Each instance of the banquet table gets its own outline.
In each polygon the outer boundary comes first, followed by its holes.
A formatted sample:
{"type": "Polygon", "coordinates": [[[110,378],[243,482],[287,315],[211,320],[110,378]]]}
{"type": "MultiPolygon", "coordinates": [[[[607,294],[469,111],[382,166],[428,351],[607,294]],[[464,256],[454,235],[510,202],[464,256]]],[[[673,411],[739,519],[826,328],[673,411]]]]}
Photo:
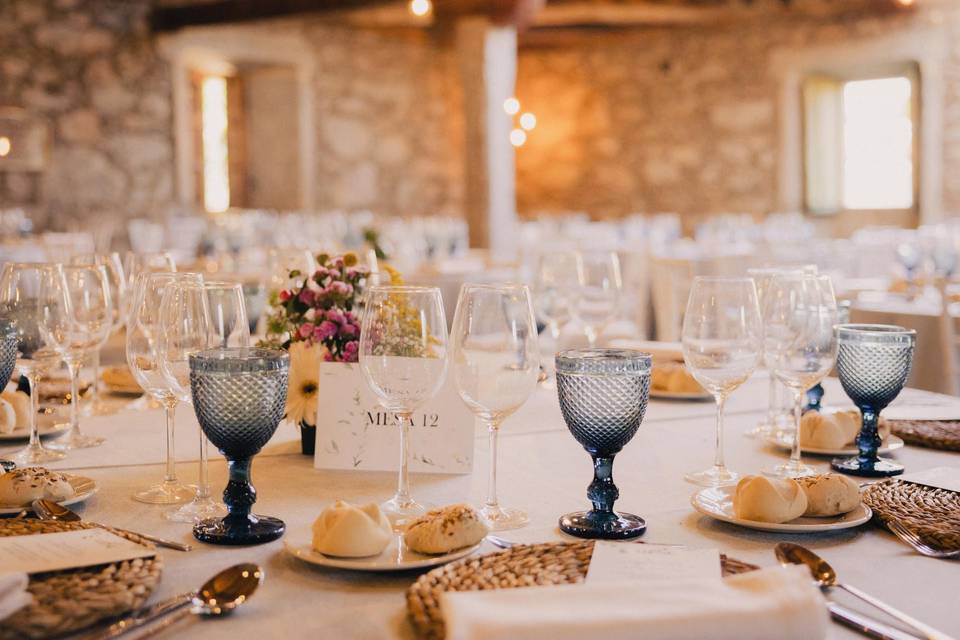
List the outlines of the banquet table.
{"type": "MultiPolygon", "coordinates": [[[[51,467],[87,475],[97,482],[100,490],[79,509],[85,519],[196,544],[190,553],[161,550],[165,566],[154,600],[197,587],[218,570],[239,562],[255,561],[265,569],[266,580],[255,596],[231,617],[213,620],[190,618],[166,632],[169,637],[192,638],[300,637],[316,633],[329,638],[407,638],[415,635],[406,618],[404,592],[420,573],[375,574],[323,569],[301,563],[284,551],[283,540],[252,547],[219,547],[193,542],[188,525],[163,520],[164,508],[132,501],[132,490],[156,481],[162,473],[162,414],[157,410],[140,409],[84,421],[85,431],[108,438],[102,447],[75,452],[51,467]]],[[[646,517],[648,528],[643,541],[715,548],[733,557],[765,566],[774,565],[773,545],[786,540],[810,546],[835,566],[840,577],[949,634],[960,637],[960,567],[958,563],[922,557],[874,524],[834,533],[791,535],[758,532],[711,520],[694,512],[689,501],[696,488],[682,480],[684,472],[709,466],[713,456],[714,404],[653,401],[638,434],[617,458],[614,474],[622,495],[616,508],[646,517]]],[[[556,527],[558,515],[586,507],[586,487],[592,475],[590,459],[565,428],[554,389],[542,388],[504,425],[500,444],[499,483],[501,503],[526,509],[531,517],[529,527],[502,533],[504,537],[521,543],[563,539],[556,527]]],[[[299,453],[298,432],[282,423],[274,438],[254,461],[253,479],[259,493],[255,512],[281,517],[288,525],[287,537],[307,537],[311,523],[325,505],[338,498],[356,502],[379,501],[393,493],[394,474],[314,470],[311,459],[299,453]]],[[[728,404],[726,447],[728,466],[743,473],[756,473],[786,455],[744,435],[765,412],[767,382],[760,373],[733,394],[728,404]]],[[[473,475],[414,475],[414,496],[436,504],[482,500],[486,483],[487,453],[486,434],[478,430],[473,475]]],[[[196,472],[197,426],[187,408],[178,417],[178,455],[189,462],[177,466],[182,477],[192,481],[196,472]]],[[[957,454],[908,446],[892,454],[911,471],[957,464],[957,454]]],[[[897,404],[955,406],[960,400],[907,388],[897,404]]],[[[825,405],[848,405],[836,379],[826,380],[825,405]]],[[[226,469],[223,460],[215,455],[210,468],[215,492],[225,485],[226,469]]],[[[880,613],[840,593],[832,594],[837,601],[890,623],[880,613]]],[[[830,625],[830,638],[860,637],[843,627],[830,625]]],[[[806,459],[826,471],[828,459],[806,459]]]]}

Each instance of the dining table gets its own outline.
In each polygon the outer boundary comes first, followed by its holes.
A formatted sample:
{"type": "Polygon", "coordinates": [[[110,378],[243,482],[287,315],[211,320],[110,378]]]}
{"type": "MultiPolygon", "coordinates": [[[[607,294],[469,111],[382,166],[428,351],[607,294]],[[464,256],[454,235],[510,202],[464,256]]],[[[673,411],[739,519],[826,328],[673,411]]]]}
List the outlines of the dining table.
{"type": "MultiPolygon", "coordinates": [[[[413,638],[416,633],[407,618],[404,593],[423,572],[369,573],[309,566],[285,551],[284,539],[256,546],[214,546],[194,541],[189,525],[164,519],[167,507],[138,503],[132,497],[135,490],[157,481],[163,473],[164,435],[162,412],[140,401],[123,400],[114,415],[83,418],[83,432],[106,438],[100,447],[73,451],[50,468],[93,478],[100,490],[76,508],[84,519],[193,544],[192,552],[158,549],[164,564],[162,579],[151,598],[152,602],[198,587],[218,571],[236,563],[253,562],[262,566],[266,578],[258,591],[232,615],[215,618],[188,617],[165,631],[167,637],[212,639],[305,637],[344,638],[413,638]]],[[[960,564],[924,557],[873,523],[834,532],[794,534],[762,532],[714,520],[693,510],[690,498],[698,488],[684,481],[685,472],[705,467],[712,461],[715,432],[715,406],[711,401],[685,402],[651,399],[638,434],[617,457],[614,475],[621,494],[615,508],[642,516],[648,524],[642,542],[716,549],[731,557],[761,566],[775,566],[774,545],[786,541],[807,545],[832,564],[841,578],[948,634],[960,637],[960,564]]],[[[590,457],[567,431],[555,391],[548,381],[502,426],[498,469],[501,504],[528,512],[528,526],[497,534],[518,544],[572,539],[558,531],[558,516],[587,506],[586,487],[593,475],[590,457]]],[[[252,465],[257,497],[254,512],[280,517],[287,525],[286,539],[308,538],[311,524],[325,506],[340,498],[355,503],[378,502],[391,496],[396,479],[393,473],[319,470],[300,450],[299,430],[284,422],[252,465]]],[[[768,383],[760,371],[728,398],[724,438],[727,466],[743,474],[756,474],[786,457],[786,453],[746,435],[766,413],[768,383]]],[[[412,492],[419,501],[439,505],[461,502],[482,503],[486,486],[488,462],[487,437],[477,425],[473,473],[462,475],[413,474],[412,492]]],[[[199,451],[198,427],[190,407],[181,405],[177,419],[177,471],[183,480],[194,481],[199,451]]],[[[958,454],[908,445],[890,454],[911,472],[958,464],[958,454]]],[[[904,389],[895,404],[957,406],[959,399],[916,389],[904,389]]],[[[899,626],[868,606],[835,589],[829,596],[849,608],[899,626]]],[[[825,380],[825,406],[850,406],[836,378],[825,380]]],[[[227,482],[224,459],[211,453],[210,478],[217,494],[227,482]]],[[[831,624],[828,638],[861,637],[843,626],[831,624]]],[[[826,473],[830,458],[803,456],[805,461],[826,473]]],[[[486,541],[476,553],[499,551],[486,541]]],[[[16,448],[4,445],[0,457],[16,448]]]]}

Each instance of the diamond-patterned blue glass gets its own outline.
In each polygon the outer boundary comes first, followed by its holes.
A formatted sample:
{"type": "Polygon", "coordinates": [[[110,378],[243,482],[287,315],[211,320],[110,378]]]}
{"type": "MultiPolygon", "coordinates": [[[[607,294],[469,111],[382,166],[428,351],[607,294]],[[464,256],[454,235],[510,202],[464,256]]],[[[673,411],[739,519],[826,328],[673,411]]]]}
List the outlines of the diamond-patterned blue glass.
{"type": "Polygon", "coordinates": [[[650,355],[639,351],[615,349],[583,349],[560,352],[556,357],[556,371],[559,402],[564,419],[571,433],[593,458],[594,476],[586,494],[593,506],[591,510],[567,514],[560,519],[560,527],[564,532],[583,538],[618,539],[634,538],[643,534],[646,528],[645,521],[640,516],[614,511],[613,506],[620,493],[613,481],[612,468],[615,455],[633,438],[643,419],[648,401],[652,360],[650,355]]]}
{"type": "Polygon", "coordinates": [[[872,477],[886,477],[903,473],[904,466],[876,455],[881,442],[878,430],[879,414],[901,391],[910,373],[914,352],[916,332],[902,327],[889,325],[848,324],[837,327],[838,342],[837,371],[844,391],[862,413],[862,427],[856,439],[858,455],[847,459],[835,458],[831,464],[835,470],[854,475],[872,477]]]}
{"type": "Polygon", "coordinates": [[[213,518],[201,521],[194,526],[194,536],[201,541],[217,544],[257,544],[277,539],[284,533],[285,523],[276,518],[251,514],[251,508],[256,499],[256,492],[250,480],[251,460],[271,438],[284,414],[288,380],[289,356],[283,351],[245,347],[207,350],[190,356],[190,378],[194,410],[203,432],[228,460],[229,480],[223,495],[229,514],[221,519],[213,518]]]}
{"type": "Polygon", "coordinates": [[[5,388],[9,381],[15,367],[19,344],[19,335],[15,327],[12,323],[5,321],[0,321],[0,384],[0,389],[5,388]]]}

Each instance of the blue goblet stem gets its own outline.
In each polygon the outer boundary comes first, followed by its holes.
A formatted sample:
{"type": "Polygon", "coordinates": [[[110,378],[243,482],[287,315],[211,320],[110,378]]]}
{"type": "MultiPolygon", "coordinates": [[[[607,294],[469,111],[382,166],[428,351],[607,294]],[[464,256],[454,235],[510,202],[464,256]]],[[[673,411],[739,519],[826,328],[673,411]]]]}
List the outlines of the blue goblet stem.
{"type": "Polygon", "coordinates": [[[879,461],[878,452],[881,442],[878,430],[878,423],[879,413],[869,406],[861,406],[860,408],[862,415],[862,426],[856,440],[859,452],[858,458],[862,465],[871,465],[879,461]]]}
{"type": "Polygon", "coordinates": [[[223,496],[228,512],[224,519],[225,523],[228,527],[241,527],[249,525],[251,508],[256,501],[256,491],[250,480],[251,458],[228,460],[229,478],[223,496]]]}
{"type": "Polygon", "coordinates": [[[806,392],[807,402],[804,412],[811,411],[820,411],[822,399],[824,394],[824,388],[820,382],[812,387],[806,392]]]}
{"type": "Polygon", "coordinates": [[[619,497],[619,491],[612,478],[612,470],[614,455],[604,456],[593,455],[594,478],[588,488],[587,495],[593,506],[592,514],[596,516],[603,516],[614,517],[613,508],[614,503],[619,497]]]}

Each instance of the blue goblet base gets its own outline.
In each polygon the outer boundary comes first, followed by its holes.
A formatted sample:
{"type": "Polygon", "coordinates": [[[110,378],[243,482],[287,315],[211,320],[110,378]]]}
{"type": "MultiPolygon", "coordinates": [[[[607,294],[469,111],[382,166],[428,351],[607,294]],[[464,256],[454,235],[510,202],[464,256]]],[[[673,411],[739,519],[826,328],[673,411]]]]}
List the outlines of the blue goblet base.
{"type": "Polygon", "coordinates": [[[228,516],[224,518],[212,518],[206,519],[194,525],[193,531],[194,537],[202,542],[219,545],[254,545],[273,541],[281,537],[285,531],[285,523],[277,518],[250,514],[244,520],[238,521],[228,516]]]}
{"type": "Polygon", "coordinates": [[[563,532],[580,538],[618,540],[635,538],[640,536],[646,531],[646,524],[644,519],[638,516],[626,513],[610,512],[600,512],[591,510],[570,513],[560,518],[559,525],[563,532]]]}
{"type": "Polygon", "coordinates": [[[846,474],[865,477],[889,477],[902,474],[905,469],[903,465],[883,458],[866,459],[859,456],[847,458],[834,458],[830,466],[835,470],[846,474]]]}

